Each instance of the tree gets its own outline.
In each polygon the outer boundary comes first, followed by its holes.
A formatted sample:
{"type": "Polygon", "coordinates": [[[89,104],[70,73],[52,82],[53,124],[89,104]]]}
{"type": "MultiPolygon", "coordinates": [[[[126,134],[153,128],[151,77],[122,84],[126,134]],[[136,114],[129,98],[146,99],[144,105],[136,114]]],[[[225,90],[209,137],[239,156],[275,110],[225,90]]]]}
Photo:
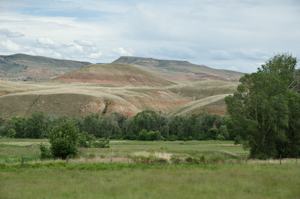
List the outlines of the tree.
{"type": "Polygon", "coordinates": [[[59,157],[65,160],[67,156],[70,155],[76,156],[78,151],[77,141],[78,137],[78,129],[68,120],[66,123],[53,129],[49,136],[51,145],[50,150],[54,157],[59,157]]]}
{"type": "Polygon", "coordinates": [[[261,73],[271,73],[279,75],[280,79],[290,88],[293,90],[299,90],[299,76],[297,72],[296,71],[297,62],[297,58],[293,57],[292,54],[284,53],[278,53],[264,64],[263,64],[261,68],[258,68],[258,72],[261,73]]]}
{"type": "MultiPolygon", "coordinates": [[[[266,64],[259,68],[257,73],[247,74],[240,79],[241,85],[238,86],[237,91],[231,96],[226,97],[227,110],[230,116],[226,124],[228,131],[230,135],[241,136],[239,137],[245,148],[250,148],[250,157],[258,158],[279,157],[281,154],[287,156],[289,150],[289,144],[292,138],[288,138],[291,131],[290,126],[292,121],[299,129],[298,123],[292,119],[291,114],[296,106],[291,103],[295,102],[294,98],[298,98],[298,94],[289,90],[289,86],[296,77],[295,71],[296,59],[287,54],[278,54],[266,62],[266,64]]],[[[299,118],[299,112],[295,112],[299,118]]]]}

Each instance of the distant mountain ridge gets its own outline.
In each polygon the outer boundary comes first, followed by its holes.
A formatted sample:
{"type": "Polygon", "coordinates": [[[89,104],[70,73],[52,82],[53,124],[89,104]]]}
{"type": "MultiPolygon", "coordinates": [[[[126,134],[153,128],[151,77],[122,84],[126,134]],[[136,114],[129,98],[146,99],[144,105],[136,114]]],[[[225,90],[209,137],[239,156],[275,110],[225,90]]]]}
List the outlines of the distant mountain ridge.
{"type": "Polygon", "coordinates": [[[40,81],[47,80],[60,75],[70,72],[91,64],[92,63],[86,62],[67,60],[63,60],[39,56],[35,56],[22,54],[15,54],[13,55],[0,55],[0,78],[4,80],[16,81],[20,80],[22,81],[26,80],[31,81],[40,81]]]}
{"type": "Polygon", "coordinates": [[[167,60],[162,60],[150,58],[133,57],[127,56],[123,56],[112,62],[115,63],[124,63],[140,67],[141,68],[160,76],[161,77],[172,81],[179,82],[185,81],[189,82],[205,80],[210,79],[215,79],[227,81],[237,82],[244,74],[244,73],[228,70],[220,69],[215,69],[208,67],[204,65],[199,65],[193,64],[187,61],[167,60]]]}

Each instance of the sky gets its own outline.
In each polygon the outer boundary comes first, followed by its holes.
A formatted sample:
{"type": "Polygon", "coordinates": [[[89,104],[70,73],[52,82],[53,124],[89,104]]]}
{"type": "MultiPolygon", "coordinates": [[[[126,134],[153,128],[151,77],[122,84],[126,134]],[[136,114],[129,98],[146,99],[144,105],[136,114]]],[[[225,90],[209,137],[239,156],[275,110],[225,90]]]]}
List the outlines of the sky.
{"type": "Polygon", "coordinates": [[[150,0],[146,1],[128,0],[34,0],[0,0],[0,55],[7,55],[19,53],[44,56],[53,58],[86,61],[94,63],[109,63],[122,56],[133,56],[172,60],[182,60],[201,65],[202,64],[213,68],[226,69],[249,73],[256,71],[258,67],[277,53],[289,53],[300,60],[300,0],[150,0]]]}

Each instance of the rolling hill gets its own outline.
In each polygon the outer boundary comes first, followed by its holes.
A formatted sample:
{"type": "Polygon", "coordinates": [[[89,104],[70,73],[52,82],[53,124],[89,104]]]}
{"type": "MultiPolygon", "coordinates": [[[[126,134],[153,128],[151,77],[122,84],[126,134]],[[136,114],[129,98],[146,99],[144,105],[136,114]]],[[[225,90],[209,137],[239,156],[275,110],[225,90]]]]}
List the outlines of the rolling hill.
{"type": "Polygon", "coordinates": [[[56,117],[61,115],[78,116],[82,116],[97,112],[101,114],[105,108],[108,114],[114,112],[118,112],[125,115],[132,116],[143,110],[152,110],[157,112],[161,111],[169,115],[198,113],[203,110],[209,110],[218,115],[224,115],[226,107],[224,101],[224,97],[220,98],[221,94],[225,96],[233,92],[237,85],[236,83],[227,82],[228,84],[218,88],[225,82],[210,80],[209,81],[198,82],[181,85],[162,86],[158,87],[149,86],[145,87],[134,87],[100,84],[73,84],[56,81],[52,81],[33,83],[18,83],[14,82],[0,81],[0,117],[7,119],[13,117],[28,117],[35,113],[43,111],[52,116],[56,117]],[[210,81],[215,83],[209,87],[215,92],[206,93],[210,81]],[[182,91],[189,87],[194,89],[189,92],[176,92],[182,91]]]}
{"type": "Polygon", "coordinates": [[[134,85],[147,86],[163,86],[172,85],[175,83],[170,82],[155,75],[145,70],[141,69],[137,67],[126,64],[119,64],[114,63],[110,64],[94,64],[86,66],[85,67],[75,71],[58,77],[53,80],[62,82],[83,83],[98,83],[114,85],[126,85],[130,86],[134,85]]]}
{"type": "Polygon", "coordinates": [[[84,62],[67,60],[63,60],[50,58],[39,56],[34,56],[22,54],[13,54],[15,55],[0,56],[0,79],[4,80],[13,81],[42,81],[50,79],[58,76],[78,69],[90,64],[92,64],[88,62],[84,62]]]}
{"type": "Polygon", "coordinates": [[[208,110],[215,114],[222,115],[226,114],[226,108],[224,97],[234,92],[238,84],[234,78],[239,78],[242,73],[231,71],[212,69],[205,66],[194,65],[184,61],[175,61],[159,60],[143,58],[121,57],[119,62],[127,62],[134,65],[123,63],[99,64],[93,64],[64,60],[57,60],[35,56],[30,56],[18,54],[10,56],[0,56],[2,62],[0,75],[13,78],[13,75],[26,74],[33,78],[42,78],[49,79],[43,82],[16,82],[0,81],[0,117],[6,119],[14,117],[28,117],[35,113],[43,111],[49,115],[56,117],[61,115],[78,116],[83,116],[98,112],[102,114],[105,109],[107,114],[118,112],[125,115],[132,116],[144,110],[152,110],[157,112],[161,111],[171,116],[180,114],[189,115],[194,113],[198,113],[204,110],[208,110]],[[58,74],[62,75],[49,80],[53,76],[58,74]],[[57,73],[50,73],[51,69],[59,72],[57,73]],[[185,78],[189,77],[192,79],[187,80],[178,78],[185,78]],[[61,74],[65,71],[70,71],[67,74],[61,74]],[[170,76],[169,80],[163,79],[170,76]],[[41,71],[35,74],[34,71],[41,71]]]}
{"type": "Polygon", "coordinates": [[[225,81],[238,82],[239,78],[245,74],[238,72],[229,70],[217,69],[210,68],[204,65],[197,65],[190,63],[186,61],[166,60],[161,60],[149,58],[134,57],[122,56],[112,63],[123,63],[132,65],[137,66],[159,76],[165,79],[179,83],[182,82],[191,82],[207,80],[211,79],[212,80],[221,80],[225,81]]]}

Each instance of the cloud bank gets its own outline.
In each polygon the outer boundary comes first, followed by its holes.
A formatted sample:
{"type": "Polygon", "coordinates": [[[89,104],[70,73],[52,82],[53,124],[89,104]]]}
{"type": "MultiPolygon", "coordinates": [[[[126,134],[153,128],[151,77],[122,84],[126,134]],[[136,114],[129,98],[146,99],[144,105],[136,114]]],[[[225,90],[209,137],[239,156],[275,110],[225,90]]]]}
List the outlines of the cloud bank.
{"type": "Polygon", "coordinates": [[[0,54],[24,53],[64,59],[72,59],[100,63],[111,62],[121,56],[137,56],[164,59],[186,60],[196,64],[202,64],[215,68],[231,69],[244,72],[252,72],[277,52],[289,52],[300,59],[300,25],[300,2],[296,0],[267,0],[263,1],[255,0],[240,1],[236,0],[189,0],[183,1],[175,0],[157,1],[139,1],[135,0],[127,1],[114,0],[108,1],[99,1],[93,0],[81,1],[77,0],[59,1],[17,0],[12,2],[8,0],[2,4],[0,10],[0,54]]]}

